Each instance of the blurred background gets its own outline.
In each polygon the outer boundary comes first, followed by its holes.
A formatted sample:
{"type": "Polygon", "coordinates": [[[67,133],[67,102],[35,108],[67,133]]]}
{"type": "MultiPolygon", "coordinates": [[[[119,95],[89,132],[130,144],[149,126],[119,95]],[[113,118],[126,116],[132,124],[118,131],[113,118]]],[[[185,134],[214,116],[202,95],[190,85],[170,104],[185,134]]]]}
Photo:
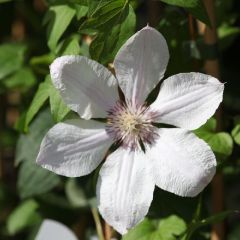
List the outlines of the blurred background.
{"type": "Polygon", "coordinates": [[[55,124],[74,115],[65,105],[51,83],[49,75],[49,66],[56,57],[69,54],[84,55],[96,60],[110,68],[115,55],[124,42],[133,34],[148,23],[159,30],[167,40],[171,57],[165,77],[182,72],[199,71],[213,75],[225,83],[224,101],[214,118],[210,119],[205,125],[196,131],[197,135],[202,138],[211,146],[218,160],[218,171],[213,181],[201,195],[195,198],[182,198],[156,188],[152,205],[146,219],[122,238],[123,240],[169,240],[182,239],[240,240],[240,234],[240,194],[240,19],[240,0],[188,0],[184,1],[178,0],[151,1],[137,0],[128,1],[118,0],[58,0],[0,0],[0,240],[34,240],[44,219],[53,219],[66,225],[74,232],[79,239],[92,239],[109,240],[114,237],[119,240],[121,237],[102,220],[97,211],[95,196],[95,186],[99,168],[87,177],[75,178],[61,177],[39,167],[34,163],[41,141],[46,132],[55,124]]]}

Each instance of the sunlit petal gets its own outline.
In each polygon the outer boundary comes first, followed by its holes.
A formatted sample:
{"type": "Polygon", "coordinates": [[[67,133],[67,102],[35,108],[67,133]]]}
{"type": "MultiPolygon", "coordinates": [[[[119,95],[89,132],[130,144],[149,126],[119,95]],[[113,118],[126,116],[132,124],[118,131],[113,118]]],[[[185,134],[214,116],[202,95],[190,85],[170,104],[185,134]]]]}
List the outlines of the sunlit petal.
{"type": "Polygon", "coordinates": [[[111,72],[102,65],[94,61],[82,56],[64,56],[56,59],[52,64],[50,68],[51,75],[54,85],[59,91],[65,102],[72,110],[78,113],[83,118],[88,119],[93,117],[98,118],[106,117],[108,109],[115,104],[118,99],[118,92],[116,79],[111,73],[111,72]]]}
{"type": "Polygon", "coordinates": [[[151,110],[155,111],[157,112],[156,119],[157,122],[169,124],[191,130],[199,127],[205,123],[215,112],[222,100],[223,96],[224,85],[215,78],[211,76],[205,74],[197,73],[181,73],[170,77],[164,81],[160,89],[159,95],[156,100],[151,106],[151,110]]]}
{"type": "Polygon", "coordinates": [[[107,158],[100,171],[97,187],[97,193],[99,209],[101,214],[106,221],[122,234],[124,234],[142,220],[147,213],[153,197],[154,185],[152,168],[150,162],[141,151],[137,152],[126,150],[122,148],[119,148],[107,158]]]}
{"type": "Polygon", "coordinates": [[[130,38],[127,41],[119,51],[114,61],[114,63],[116,74],[119,84],[125,95],[125,97],[135,103],[142,104],[146,99],[148,95],[163,77],[165,72],[169,57],[169,54],[167,44],[164,38],[158,31],[148,26],[138,32],[130,38]]]}
{"type": "Polygon", "coordinates": [[[200,193],[208,184],[212,179],[216,170],[216,159],[210,147],[202,140],[197,137],[192,133],[182,129],[167,129],[163,128],[158,130],[159,138],[155,145],[149,149],[147,155],[153,162],[155,175],[156,185],[165,190],[181,196],[186,196],[193,197],[200,193]]]}
{"type": "Polygon", "coordinates": [[[84,120],[77,119],[73,120],[69,120],[63,123],[59,123],[52,128],[43,139],[37,159],[37,163],[43,167],[58,174],[70,177],[79,177],[88,174],[96,168],[103,159],[106,154],[108,149],[112,143],[112,139],[108,135],[105,130],[105,124],[90,120],[84,120]]]}

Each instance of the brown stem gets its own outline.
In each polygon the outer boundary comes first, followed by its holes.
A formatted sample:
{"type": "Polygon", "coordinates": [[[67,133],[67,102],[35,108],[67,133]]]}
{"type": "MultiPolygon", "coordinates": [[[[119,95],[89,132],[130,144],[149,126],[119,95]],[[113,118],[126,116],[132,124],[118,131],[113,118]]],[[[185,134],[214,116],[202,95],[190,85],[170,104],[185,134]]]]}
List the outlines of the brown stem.
{"type": "MultiPolygon", "coordinates": [[[[209,16],[211,23],[211,28],[201,23],[198,24],[199,26],[200,33],[203,33],[204,41],[206,45],[212,46],[216,46],[217,42],[216,18],[215,13],[215,0],[203,0],[209,16]]],[[[224,210],[224,187],[223,176],[221,172],[217,173],[212,182],[212,201],[213,211],[215,214],[220,212],[224,210]]],[[[204,69],[206,73],[220,79],[220,72],[219,61],[217,57],[214,59],[207,59],[204,65],[204,69]]],[[[224,223],[219,223],[217,224],[213,224],[212,229],[211,236],[211,240],[223,240],[225,235],[225,228],[224,223]]],[[[216,113],[217,124],[218,122],[217,131],[222,130],[222,116],[223,114],[221,106],[216,113]]]]}
{"type": "Polygon", "coordinates": [[[107,224],[107,221],[106,223],[105,221],[104,226],[105,240],[111,240],[112,236],[112,227],[111,226],[107,224]]]}
{"type": "Polygon", "coordinates": [[[194,22],[195,20],[191,14],[188,14],[188,21],[189,29],[190,37],[192,41],[196,41],[196,33],[194,25],[195,25],[194,22]]]}
{"type": "Polygon", "coordinates": [[[162,6],[160,1],[148,0],[148,24],[149,22],[150,26],[155,27],[157,26],[160,20],[161,12],[161,10],[162,6]]]}
{"type": "MultiPolygon", "coordinates": [[[[191,41],[196,43],[196,38],[197,36],[195,26],[195,18],[192,18],[194,17],[190,14],[188,14],[188,18],[189,32],[190,37],[191,41]]],[[[199,71],[199,65],[198,60],[194,58],[195,59],[192,59],[193,70],[195,71],[199,71]]]]}

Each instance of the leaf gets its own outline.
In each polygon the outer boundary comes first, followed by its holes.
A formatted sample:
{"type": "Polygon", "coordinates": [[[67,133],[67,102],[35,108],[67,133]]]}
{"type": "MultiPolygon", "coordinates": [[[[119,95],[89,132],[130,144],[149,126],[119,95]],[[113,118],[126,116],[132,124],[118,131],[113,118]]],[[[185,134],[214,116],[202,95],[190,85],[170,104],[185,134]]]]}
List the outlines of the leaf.
{"type": "Polygon", "coordinates": [[[210,224],[217,223],[222,221],[227,217],[235,213],[236,215],[236,213],[240,214],[239,213],[238,211],[228,210],[223,212],[222,212],[209,217],[210,218],[203,219],[199,221],[193,222],[190,224],[185,235],[180,239],[183,240],[190,240],[193,233],[200,228],[210,224]]]}
{"type": "Polygon", "coordinates": [[[10,215],[7,220],[7,230],[10,235],[14,235],[27,227],[31,226],[39,222],[41,219],[40,215],[36,212],[38,205],[36,201],[32,200],[27,200],[20,204],[10,215]]]}
{"type": "Polygon", "coordinates": [[[239,27],[235,27],[227,24],[223,24],[217,29],[218,33],[219,41],[219,46],[222,51],[226,49],[230,46],[240,33],[240,31],[239,27]]]}
{"type": "Polygon", "coordinates": [[[49,96],[48,87],[49,89],[49,83],[46,81],[40,84],[36,93],[26,114],[24,130],[25,132],[28,130],[28,126],[37,113],[41,108],[43,105],[47,100],[49,96]]]}
{"type": "Polygon", "coordinates": [[[122,240],[141,240],[145,238],[146,237],[150,236],[156,229],[156,227],[149,219],[145,218],[142,222],[137,225],[137,226],[130,230],[129,231],[127,234],[123,235],[123,236],[122,240]]]}
{"type": "Polygon", "coordinates": [[[171,5],[182,7],[184,8],[192,14],[198,19],[203,22],[209,26],[211,25],[210,22],[206,9],[202,0],[161,0],[161,1],[171,5]]]}
{"type": "MultiPolygon", "coordinates": [[[[88,1],[87,2],[85,5],[88,6],[89,10],[88,11],[88,15],[89,17],[95,14],[96,12],[97,11],[102,7],[105,5],[106,5],[110,2],[112,2],[112,0],[100,0],[102,1],[96,0],[84,0],[80,2],[82,2],[82,6],[83,4],[84,6],[84,1],[88,1]]],[[[120,0],[116,0],[118,1],[120,0]]]]}
{"type": "Polygon", "coordinates": [[[28,126],[33,119],[37,113],[48,99],[50,99],[50,107],[53,118],[56,122],[58,122],[62,120],[70,110],[65,104],[61,98],[60,95],[53,85],[50,79],[50,75],[47,75],[45,81],[39,85],[39,87],[28,110],[26,115],[24,131],[26,132],[28,128],[28,126]]]}
{"type": "Polygon", "coordinates": [[[49,54],[46,54],[38,56],[32,57],[30,61],[30,65],[34,66],[37,65],[46,65],[48,66],[54,61],[55,57],[52,53],[47,53],[49,54]]]}
{"type": "Polygon", "coordinates": [[[157,225],[157,222],[153,220],[145,219],[139,224],[125,235],[123,236],[122,240],[150,240],[148,239],[155,240],[174,240],[178,239],[176,237],[183,233],[186,229],[186,223],[182,219],[175,215],[169,215],[171,216],[159,220],[157,225]]]}
{"type": "Polygon", "coordinates": [[[192,60],[189,54],[191,51],[185,52],[184,47],[185,43],[189,41],[188,22],[185,15],[177,8],[174,8],[170,5],[166,5],[164,11],[164,17],[160,20],[157,28],[166,39],[171,53],[171,58],[168,65],[167,70],[167,75],[172,75],[177,73],[175,72],[187,72],[192,71],[192,60]],[[181,64],[178,63],[181,62],[181,64]]]}
{"type": "Polygon", "coordinates": [[[0,45],[0,80],[9,75],[20,69],[24,61],[24,56],[26,49],[25,45],[19,44],[9,43],[4,44],[0,45]]]}
{"type": "Polygon", "coordinates": [[[79,55],[81,49],[80,48],[79,43],[80,39],[79,35],[73,35],[68,38],[63,40],[63,41],[59,43],[57,52],[59,56],[66,55],[79,55]]]}
{"type": "Polygon", "coordinates": [[[21,134],[18,140],[16,150],[15,164],[17,165],[21,162],[24,161],[28,161],[35,162],[35,160],[37,156],[41,141],[47,132],[53,125],[54,124],[50,113],[48,109],[47,110],[40,112],[38,116],[32,123],[29,128],[29,133],[27,134],[21,134]]]}
{"type": "Polygon", "coordinates": [[[217,125],[217,123],[216,119],[212,117],[213,118],[211,118],[203,125],[194,132],[210,132],[215,133],[217,125]]]}
{"type": "Polygon", "coordinates": [[[195,224],[197,225],[195,226],[200,227],[207,225],[214,224],[212,223],[217,223],[222,221],[227,217],[233,214],[239,214],[239,212],[238,211],[228,210],[223,212],[222,212],[209,217],[205,219],[203,219],[199,222],[195,224]]]}
{"type": "Polygon", "coordinates": [[[118,20],[125,8],[128,6],[127,1],[121,0],[111,0],[107,1],[99,2],[97,6],[93,8],[95,9],[91,13],[91,7],[89,7],[90,15],[81,25],[79,29],[81,33],[96,32],[101,31],[105,33],[106,29],[112,28],[115,24],[116,20],[118,20]]]}
{"type": "Polygon", "coordinates": [[[69,178],[65,186],[65,189],[67,197],[70,202],[72,206],[77,207],[85,207],[89,205],[87,197],[85,193],[81,187],[82,186],[79,186],[76,179],[74,178],[69,178]]]}
{"type": "Polygon", "coordinates": [[[49,88],[50,106],[51,111],[53,118],[55,122],[60,122],[70,111],[70,109],[66,106],[61,97],[57,89],[51,84],[49,88]]]}
{"type": "Polygon", "coordinates": [[[17,186],[19,194],[21,198],[25,198],[41,194],[47,192],[56,186],[60,183],[60,177],[53,173],[47,170],[43,169],[35,163],[41,142],[47,131],[53,126],[53,122],[49,110],[45,110],[39,114],[37,118],[31,123],[28,135],[21,135],[18,141],[17,146],[15,163],[18,164],[22,162],[19,173],[18,177],[17,186]]]}
{"type": "Polygon", "coordinates": [[[116,22],[116,23],[112,29],[110,27],[110,31],[107,31],[103,33],[98,34],[91,44],[90,47],[90,53],[92,58],[104,64],[105,64],[112,61],[117,52],[120,48],[131,35],[133,35],[135,27],[136,21],[136,17],[134,11],[131,6],[127,7],[124,8],[124,9],[116,22]]]}
{"type": "Polygon", "coordinates": [[[161,235],[162,239],[170,240],[174,240],[177,238],[174,236],[179,236],[184,233],[187,228],[186,224],[183,219],[182,219],[175,215],[172,215],[164,219],[160,220],[158,233],[161,235]]]}
{"type": "Polygon", "coordinates": [[[232,138],[230,134],[226,132],[215,132],[216,126],[216,120],[212,118],[204,125],[198,129],[194,131],[196,135],[208,143],[218,158],[222,159],[226,159],[227,157],[231,155],[233,148],[233,142],[232,138]]]}
{"type": "Polygon", "coordinates": [[[24,91],[28,90],[30,88],[35,84],[36,84],[36,78],[31,69],[27,67],[24,67],[9,77],[5,79],[4,80],[4,86],[9,89],[19,88],[24,91]]]}
{"type": "Polygon", "coordinates": [[[76,14],[77,20],[80,20],[81,18],[86,16],[88,12],[88,7],[86,6],[81,5],[77,4],[75,4],[76,14]]]}
{"type": "Polygon", "coordinates": [[[57,44],[62,35],[65,31],[69,25],[73,18],[76,12],[76,10],[67,5],[58,5],[54,6],[51,6],[45,17],[45,23],[49,21],[48,28],[47,33],[48,31],[48,45],[51,50],[54,51],[57,46],[57,44]]]}
{"type": "Polygon", "coordinates": [[[0,0],[0,4],[3,3],[9,2],[14,0],[0,0]]]}
{"type": "Polygon", "coordinates": [[[232,138],[230,134],[225,132],[220,132],[213,135],[206,139],[207,142],[215,153],[218,155],[225,157],[230,156],[232,152],[233,148],[233,142],[232,138]]]}
{"type": "Polygon", "coordinates": [[[19,173],[18,178],[17,186],[20,197],[23,199],[43,194],[48,192],[55,187],[60,184],[60,177],[36,164],[36,162],[29,161],[25,161],[21,164],[19,173]]]}
{"type": "Polygon", "coordinates": [[[232,131],[231,134],[235,142],[239,145],[240,145],[240,124],[237,124],[232,131]]]}

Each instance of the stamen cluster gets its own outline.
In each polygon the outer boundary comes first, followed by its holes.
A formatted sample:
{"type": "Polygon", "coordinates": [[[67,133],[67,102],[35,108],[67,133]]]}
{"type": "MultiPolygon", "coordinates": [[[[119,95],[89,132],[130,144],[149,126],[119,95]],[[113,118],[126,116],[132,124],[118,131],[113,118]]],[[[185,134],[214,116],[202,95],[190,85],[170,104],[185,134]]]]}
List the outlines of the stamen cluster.
{"type": "Polygon", "coordinates": [[[108,133],[118,142],[122,144],[124,147],[132,149],[141,148],[141,145],[145,146],[146,144],[150,145],[154,143],[156,138],[158,135],[156,131],[156,127],[152,125],[153,119],[153,115],[147,106],[143,105],[137,105],[130,102],[125,103],[120,101],[115,104],[115,106],[108,111],[107,126],[106,128],[108,133]]]}

